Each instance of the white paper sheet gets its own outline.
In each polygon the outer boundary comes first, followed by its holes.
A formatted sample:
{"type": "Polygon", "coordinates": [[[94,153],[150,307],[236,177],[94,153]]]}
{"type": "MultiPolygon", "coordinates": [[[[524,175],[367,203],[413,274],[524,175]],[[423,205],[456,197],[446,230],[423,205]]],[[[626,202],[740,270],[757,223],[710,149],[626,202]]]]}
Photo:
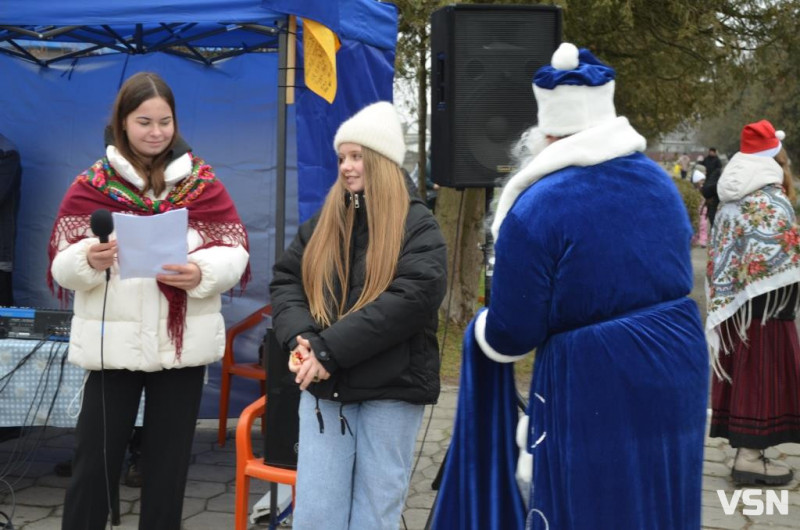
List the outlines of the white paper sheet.
{"type": "Polygon", "coordinates": [[[173,272],[163,270],[162,265],[186,264],[188,252],[187,239],[188,211],[184,208],[150,216],[112,213],[118,246],[118,260],[121,279],[138,278],[153,278],[158,274],[168,274],[173,272]]]}

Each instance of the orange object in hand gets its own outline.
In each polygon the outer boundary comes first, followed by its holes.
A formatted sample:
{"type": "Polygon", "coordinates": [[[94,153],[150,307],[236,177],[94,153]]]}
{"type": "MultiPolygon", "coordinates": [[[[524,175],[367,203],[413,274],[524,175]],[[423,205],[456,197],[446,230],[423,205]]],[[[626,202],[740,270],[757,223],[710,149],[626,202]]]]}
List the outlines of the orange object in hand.
{"type": "Polygon", "coordinates": [[[302,355],[299,351],[294,351],[291,353],[291,357],[293,364],[298,365],[302,364],[304,360],[304,359],[302,355]]]}

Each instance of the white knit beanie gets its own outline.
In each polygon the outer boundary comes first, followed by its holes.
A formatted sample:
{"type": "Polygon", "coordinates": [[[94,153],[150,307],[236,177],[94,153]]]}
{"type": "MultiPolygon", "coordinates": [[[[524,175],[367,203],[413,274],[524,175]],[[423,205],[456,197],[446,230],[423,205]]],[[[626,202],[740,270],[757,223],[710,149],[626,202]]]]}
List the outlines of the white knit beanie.
{"type": "Polygon", "coordinates": [[[382,101],[368,105],[340,125],[334,139],[334,149],[338,152],[339,146],[343,143],[354,143],[373,150],[402,166],[406,150],[401,123],[394,106],[390,102],[382,101]]]}
{"type": "Polygon", "coordinates": [[[562,43],[552,56],[551,64],[540,68],[534,76],[533,89],[538,108],[538,126],[544,134],[559,137],[567,136],[595,126],[616,117],[614,102],[615,70],[600,61],[585,48],[579,49],[572,43],[562,43]]]}

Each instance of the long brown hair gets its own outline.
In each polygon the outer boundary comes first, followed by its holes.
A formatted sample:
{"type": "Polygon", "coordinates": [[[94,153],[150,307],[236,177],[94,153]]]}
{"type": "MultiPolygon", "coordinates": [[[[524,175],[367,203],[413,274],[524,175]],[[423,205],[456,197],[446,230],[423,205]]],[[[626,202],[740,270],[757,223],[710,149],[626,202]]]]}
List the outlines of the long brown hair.
{"type": "Polygon", "coordinates": [[[778,154],[774,158],[782,168],[783,172],[783,188],[793,206],[796,200],[796,195],[794,187],[793,178],[790,167],[791,165],[786,149],[782,147],[778,154]]]}
{"type": "Polygon", "coordinates": [[[369,240],[366,253],[366,267],[364,287],[357,301],[351,308],[347,309],[347,288],[352,270],[350,259],[351,237],[355,217],[354,208],[348,207],[345,201],[347,190],[340,173],[327,195],[316,228],[305,249],[302,261],[302,280],[311,313],[318,323],[327,327],[337,319],[361,308],[375,299],[389,287],[395,275],[399,256],[403,245],[406,219],[409,207],[409,197],[404,178],[398,165],[381,154],[362,146],[364,170],[364,195],[366,206],[369,240]],[[335,290],[334,277],[341,287],[338,300],[335,290]]]}
{"type": "Polygon", "coordinates": [[[140,72],[130,77],[124,82],[117,95],[113,105],[110,125],[114,136],[114,145],[119,151],[133,166],[146,182],[143,192],[152,189],[157,197],[165,188],[164,172],[173,146],[178,136],[178,124],[175,109],[175,101],[174,96],[170,88],[160,76],[151,72],[140,72]],[[161,153],[154,157],[150,165],[133,151],[124,128],[126,118],[144,102],[155,97],[163,99],[169,106],[171,110],[174,129],[173,136],[169,144],[161,153]]]}

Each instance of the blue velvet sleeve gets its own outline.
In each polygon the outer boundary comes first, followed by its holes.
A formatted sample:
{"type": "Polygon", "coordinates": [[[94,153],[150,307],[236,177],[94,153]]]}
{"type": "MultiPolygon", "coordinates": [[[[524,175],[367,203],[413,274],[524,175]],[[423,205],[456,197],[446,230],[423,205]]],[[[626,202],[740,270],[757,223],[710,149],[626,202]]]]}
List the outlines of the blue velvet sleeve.
{"type": "Polygon", "coordinates": [[[495,265],[490,294],[490,304],[485,316],[485,327],[480,321],[476,322],[476,338],[484,351],[490,358],[500,362],[516,361],[541,344],[547,338],[554,276],[561,243],[544,222],[545,209],[523,207],[520,213],[515,206],[502,222],[495,247],[495,265]]]}

